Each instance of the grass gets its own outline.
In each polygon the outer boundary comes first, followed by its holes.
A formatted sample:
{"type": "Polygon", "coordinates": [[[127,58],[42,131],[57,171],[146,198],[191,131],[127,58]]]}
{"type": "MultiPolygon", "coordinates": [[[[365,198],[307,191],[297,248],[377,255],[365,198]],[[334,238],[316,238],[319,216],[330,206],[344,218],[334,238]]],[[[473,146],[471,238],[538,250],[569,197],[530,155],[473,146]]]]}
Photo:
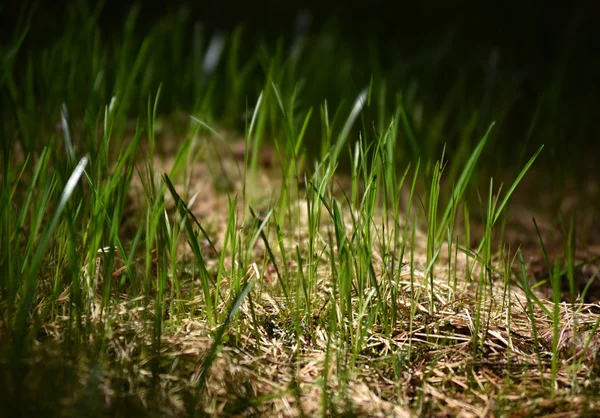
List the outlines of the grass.
{"type": "Polygon", "coordinates": [[[299,34],[290,53],[284,43],[260,43],[249,58],[242,55],[242,30],[208,39],[195,25],[190,49],[184,49],[185,10],[168,16],[140,40],[135,31],[137,8],[133,8],[114,44],[104,41],[97,19],[99,11],[80,1],[69,8],[64,33],[33,56],[22,49],[30,28],[25,17],[12,42],[2,47],[3,145],[0,202],[0,370],[2,403],[17,415],[94,415],[195,416],[208,414],[331,415],[483,415],[598,414],[598,310],[582,298],[598,275],[597,269],[582,290],[574,283],[577,269],[575,222],[570,221],[564,244],[564,263],[549,254],[537,222],[530,231],[546,264],[551,299],[534,280],[522,248],[510,248],[504,240],[511,201],[543,150],[517,149],[522,158],[505,194],[484,166],[492,162],[486,150],[497,147],[510,100],[496,104],[496,125],[477,116],[452,118],[463,98],[457,86],[440,106],[431,107],[435,90],[419,91],[429,76],[388,81],[384,73],[369,74],[362,85],[352,85],[342,67],[365,71],[336,36],[327,32],[312,40],[299,34]],[[244,157],[237,159],[231,142],[236,130],[244,133],[244,157]],[[326,72],[317,69],[334,59],[338,64],[326,72]],[[269,164],[260,161],[263,149],[270,150],[269,164]],[[487,182],[487,196],[478,194],[487,182]],[[568,287],[569,301],[560,297],[568,287]]]}

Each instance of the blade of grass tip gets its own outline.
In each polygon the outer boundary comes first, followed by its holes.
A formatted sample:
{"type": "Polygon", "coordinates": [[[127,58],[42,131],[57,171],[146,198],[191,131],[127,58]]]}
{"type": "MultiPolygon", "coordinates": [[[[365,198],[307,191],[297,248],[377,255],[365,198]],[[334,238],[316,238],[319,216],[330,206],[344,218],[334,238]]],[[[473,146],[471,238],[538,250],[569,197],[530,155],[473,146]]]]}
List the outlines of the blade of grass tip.
{"type": "Polygon", "coordinates": [[[331,161],[335,162],[338,158],[341,151],[353,126],[355,121],[365,105],[368,91],[368,87],[365,87],[359,94],[355,102],[351,112],[347,119],[345,124],[333,149],[333,155],[331,155],[331,161]]]}
{"type": "Polygon", "coordinates": [[[16,336],[14,345],[15,363],[16,365],[24,347],[24,342],[26,331],[26,325],[27,317],[35,296],[37,274],[42,264],[45,255],[63,212],[88,164],[89,158],[86,154],[79,162],[73,171],[64,188],[54,214],[48,227],[41,238],[31,261],[29,269],[26,276],[24,297],[19,308],[15,324],[15,330],[16,336]]]}
{"type": "Polygon", "coordinates": [[[69,163],[72,163],[75,159],[75,153],[71,136],[69,125],[69,116],[67,107],[64,102],[61,106],[61,123],[67,155],[69,163]]]}
{"type": "Polygon", "coordinates": [[[472,176],[475,166],[488,139],[492,129],[495,123],[491,123],[483,137],[477,146],[476,146],[464,167],[464,168],[455,187],[454,192],[449,204],[448,204],[438,227],[436,242],[440,242],[446,229],[446,225],[452,212],[453,208],[459,204],[464,194],[472,176]]]}
{"type": "Polygon", "coordinates": [[[307,112],[302,126],[300,131],[296,139],[296,142],[293,156],[295,159],[300,151],[301,146],[312,115],[313,109],[314,108],[310,107],[307,112]]]}
{"type": "Polygon", "coordinates": [[[508,202],[512,194],[522,179],[543,149],[545,147],[542,145],[530,159],[521,171],[506,194],[502,202],[498,207],[496,211],[493,219],[492,226],[496,223],[502,212],[504,208],[508,202]]]}
{"type": "Polygon", "coordinates": [[[187,215],[191,218],[202,233],[204,237],[207,241],[212,250],[217,254],[219,253],[216,248],[210,237],[206,231],[202,226],[193,213],[181,198],[175,189],[168,175],[165,174],[164,177],[169,190],[178,206],[181,203],[183,209],[187,215]]]}
{"type": "MultiPolygon", "coordinates": [[[[260,231],[260,236],[264,243],[270,260],[275,270],[278,280],[286,298],[289,302],[289,297],[286,283],[284,282],[282,277],[280,273],[273,253],[269,244],[268,239],[263,228],[260,231]]],[[[252,207],[248,207],[253,218],[258,222],[260,220],[256,215],[252,207]]]]}
{"type": "Polygon", "coordinates": [[[254,130],[261,106],[263,98],[263,91],[261,91],[257,100],[250,124],[248,131],[246,135],[247,136],[247,140],[249,140],[254,130]]]}
{"type": "Polygon", "coordinates": [[[281,111],[284,118],[287,122],[288,116],[287,118],[287,113],[280,94],[278,89],[274,81],[270,79],[270,82],[271,86],[276,98],[278,106],[281,111]]]}

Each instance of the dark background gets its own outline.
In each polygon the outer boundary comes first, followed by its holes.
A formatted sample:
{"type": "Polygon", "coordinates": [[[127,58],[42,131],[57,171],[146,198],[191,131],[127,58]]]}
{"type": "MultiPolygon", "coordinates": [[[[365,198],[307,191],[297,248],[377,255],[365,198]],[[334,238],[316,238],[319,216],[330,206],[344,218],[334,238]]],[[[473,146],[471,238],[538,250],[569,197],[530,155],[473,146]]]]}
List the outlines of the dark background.
{"type": "MultiPolygon", "coordinates": [[[[244,25],[244,48],[250,52],[258,38],[273,42],[280,38],[291,40],[297,18],[302,13],[310,15],[309,34],[317,34],[326,28],[333,27],[359,56],[367,45],[376,45],[383,73],[391,77],[400,62],[418,62],[420,55],[445,43],[448,57],[438,63],[440,72],[448,77],[437,77],[433,88],[438,91],[440,104],[459,74],[467,74],[467,96],[481,96],[491,61],[497,64],[498,91],[518,78],[518,101],[513,107],[504,134],[506,147],[512,146],[524,136],[540,97],[544,97],[536,143],[547,143],[547,164],[554,164],[568,154],[576,155],[569,164],[583,160],[583,164],[597,174],[595,155],[600,151],[597,117],[600,107],[598,103],[600,64],[599,26],[600,8],[594,0],[567,2],[557,7],[543,1],[514,1],[492,2],[466,0],[409,2],[351,0],[347,1],[199,1],[173,2],[153,0],[142,2],[135,30],[141,37],[164,16],[174,12],[184,4],[189,13],[190,34],[193,23],[201,22],[208,34],[217,31],[229,32],[239,25],[244,25]],[[553,125],[560,121],[560,130],[553,125]]],[[[4,41],[12,36],[20,16],[32,14],[31,27],[24,44],[24,51],[38,51],[62,34],[65,19],[65,0],[56,2],[4,2],[0,7],[0,34],[4,41]]],[[[108,2],[102,6],[100,17],[103,37],[109,40],[120,30],[133,2],[108,2]]],[[[495,115],[491,114],[483,119],[493,120],[495,115]]],[[[79,0],[81,4],[93,5],[93,3],[79,0]]],[[[472,108],[477,109],[477,97],[472,108]]],[[[535,144],[524,155],[536,148],[535,144]]],[[[482,122],[481,132],[487,126],[482,122]]]]}
{"type": "MultiPolygon", "coordinates": [[[[597,39],[600,9],[594,0],[576,1],[555,5],[542,1],[519,1],[487,2],[467,0],[408,2],[383,0],[367,1],[352,0],[344,1],[276,1],[195,1],[175,2],[151,0],[142,2],[139,29],[144,30],[144,23],[148,26],[170,11],[184,4],[191,10],[193,19],[202,21],[207,28],[231,30],[242,22],[250,33],[273,37],[290,34],[295,18],[300,11],[309,11],[313,19],[312,30],[317,31],[331,16],[339,19],[349,40],[370,37],[384,43],[400,42],[411,48],[422,46],[450,30],[456,31],[459,38],[471,47],[497,46],[514,51],[521,60],[552,59],[557,47],[575,37],[578,45],[572,45],[574,54],[588,57],[593,51],[597,60],[597,39]]],[[[3,36],[9,35],[21,11],[28,10],[35,14],[33,31],[42,39],[48,40],[60,29],[67,0],[48,2],[5,2],[1,7],[3,36]]],[[[112,26],[119,27],[134,1],[112,2],[104,3],[101,21],[108,31],[112,26]]]]}
{"type": "MultiPolygon", "coordinates": [[[[544,1],[519,1],[487,2],[467,0],[408,2],[382,0],[368,1],[351,0],[345,1],[284,1],[270,0],[248,1],[195,1],[175,2],[151,0],[143,1],[137,27],[140,35],[163,16],[185,4],[191,13],[191,21],[201,21],[208,30],[231,30],[242,23],[249,37],[273,38],[292,35],[296,16],[301,12],[309,11],[311,18],[310,32],[316,33],[334,18],[349,43],[359,43],[367,39],[375,41],[384,49],[395,50],[402,54],[416,53],[450,34],[454,37],[457,53],[475,55],[492,48],[498,49],[503,59],[513,62],[515,66],[537,71],[541,78],[552,71],[559,54],[568,53],[572,61],[583,67],[598,68],[600,55],[598,41],[600,8],[594,0],[577,1],[554,5],[544,1]]],[[[10,37],[22,12],[33,13],[32,28],[28,41],[32,44],[49,43],[62,29],[66,0],[49,2],[4,2],[0,7],[0,33],[4,39],[10,37]]],[[[115,2],[108,1],[103,6],[100,20],[107,33],[113,28],[120,28],[124,19],[134,2],[129,1],[115,2]]]]}

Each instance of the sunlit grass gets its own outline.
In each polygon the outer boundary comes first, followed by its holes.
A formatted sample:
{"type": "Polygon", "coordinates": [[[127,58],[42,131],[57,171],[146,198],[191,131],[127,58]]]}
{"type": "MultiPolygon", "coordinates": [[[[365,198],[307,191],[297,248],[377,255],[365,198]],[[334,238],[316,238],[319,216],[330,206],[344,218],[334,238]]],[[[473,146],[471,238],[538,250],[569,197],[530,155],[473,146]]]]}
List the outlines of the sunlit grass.
{"type": "MultiPolygon", "coordinates": [[[[148,415],[185,415],[253,413],[292,415],[453,414],[460,412],[510,414],[525,407],[532,415],[545,409],[534,403],[519,406],[504,399],[548,398],[549,410],[566,410],[562,402],[579,402],[569,410],[583,413],[599,382],[594,357],[585,355],[599,344],[596,334],[600,318],[584,300],[575,284],[575,224],[570,222],[564,246],[565,265],[549,256],[535,220],[540,249],[548,268],[552,300],[537,293],[521,248],[507,248],[503,240],[511,198],[542,152],[541,146],[517,170],[505,194],[498,180],[486,179],[486,150],[497,145],[509,101],[498,104],[496,124],[474,116],[450,121],[461,94],[457,87],[434,113],[428,105],[435,93],[411,77],[390,81],[374,73],[365,85],[352,85],[341,68],[353,64],[352,54],[334,49],[343,41],[328,32],[287,52],[283,43],[258,45],[249,59],[242,54],[243,31],[206,38],[195,25],[190,55],[183,47],[185,12],[172,14],[140,40],[135,31],[138,7],[127,18],[117,47],[101,41],[96,10],[85,10],[85,31],[79,31],[75,17],[60,39],[29,61],[23,74],[11,54],[2,64],[4,135],[12,141],[2,149],[0,203],[0,333],[0,376],[5,386],[0,399],[23,414],[102,414],[144,411],[148,415]],[[55,363],[70,379],[47,389],[63,402],[35,401],[36,394],[45,390],[55,363]],[[231,151],[231,138],[241,120],[245,153],[239,162],[231,151]],[[260,152],[271,145],[273,168],[261,163],[260,152]],[[459,131],[461,140],[446,143],[446,134],[459,131]],[[567,277],[569,304],[560,299],[567,277]],[[177,108],[186,112],[185,120],[177,120],[177,108]],[[335,62],[327,72],[318,69],[335,62]]],[[[18,51],[27,26],[11,44],[18,51]]]]}

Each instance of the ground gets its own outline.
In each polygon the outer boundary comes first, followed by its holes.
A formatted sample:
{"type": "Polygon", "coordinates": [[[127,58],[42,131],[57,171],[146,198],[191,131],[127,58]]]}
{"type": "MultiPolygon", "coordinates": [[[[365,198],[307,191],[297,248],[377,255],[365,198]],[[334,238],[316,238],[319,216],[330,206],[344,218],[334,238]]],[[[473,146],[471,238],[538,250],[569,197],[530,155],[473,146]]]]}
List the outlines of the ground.
{"type": "MultiPolygon", "coordinates": [[[[200,140],[220,144],[213,148],[200,146],[179,172],[173,173],[176,157],[159,155],[153,161],[158,183],[162,173],[171,173],[175,188],[211,240],[194,228],[211,282],[216,318],[210,319],[200,270],[173,194],[165,193],[165,212],[178,237],[165,253],[154,247],[153,267],[143,256],[128,261],[116,254],[108,309],[103,303],[106,277],[101,276],[106,255],[97,255],[97,269],[79,276],[93,284],[85,300],[90,308],[82,317],[89,343],[67,344],[79,330],[68,313],[72,294],[66,286],[54,308],[59,311],[52,322],[38,323],[38,332],[30,337],[30,350],[19,367],[23,380],[3,393],[26,414],[44,415],[155,416],[229,415],[304,416],[329,415],[375,416],[567,416],[600,414],[598,349],[600,342],[597,332],[600,315],[596,291],[592,286],[586,300],[567,304],[569,291],[553,302],[549,285],[528,288],[549,274],[534,230],[527,220],[536,209],[515,202],[505,228],[507,247],[486,264],[472,257],[486,226],[473,220],[470,250],[464,251],[464,226],[457,221],[455,229],[458,240],[440,242],[434,264],[429,256],[427,221],[405,222],[411,182],[399,193],[403,201],[399,213],[386,212],[378,202],[370,213],[352,203],[352,187],[358,181],[341,172],[327,182],[322,200],[314,200],[318,177],[307,175],[293,185],[285,170],[274,149],[263,149],[255,171],[244,170],[245,149],[242,143],[226,138],[233,152],[212,136],[200,140]],[[161,260],[166,254],[173,269],[166,272],[163,306],[157,304],[161,260]],[[135,297],[128,281],[149,271],[148,292],[135,297]],[[288,213],[274,212],[286,191],[288,213]],[[157,308],[164,322],[156,335],[157,308]],[[523,250],[523,263],[514,255],[519,244],[523,250]],[[518,278],[524,272],[526,283],[518,278]]],[[[131,240],[148,210],[143,161],[138,161],[119,234],[131,240]]],[[[587,281],[598,274],[598,247],[588,241],[574,250],[577,279],[587,281]]],[[[565,254],[551,218],[537,218],[552,261],[565,254]]],[[[368,191],[363,180],[355,192],[362,202],[368,191]]],[[[4,381],[10,383],[10,364],[2,363],[4,381]]],[[[48,294],[48,281],[40,281],[39,294],[48,294]]]]}

